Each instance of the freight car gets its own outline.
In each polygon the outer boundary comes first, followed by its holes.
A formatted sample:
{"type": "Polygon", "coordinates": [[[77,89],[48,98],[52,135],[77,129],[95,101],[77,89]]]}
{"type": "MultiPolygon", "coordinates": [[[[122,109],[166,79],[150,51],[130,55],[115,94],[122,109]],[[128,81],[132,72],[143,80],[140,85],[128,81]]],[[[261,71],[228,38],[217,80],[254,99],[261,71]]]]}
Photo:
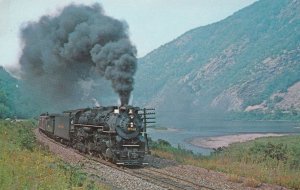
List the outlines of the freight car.
{"type": "Polygon", "coordinates": [[[155,109],[140,109],[139,107],[127,106],[123,106],[119,107],[115,106],[111,106],[107,107],[101,107],[81,109],[65,111],[61,114],[51,114],[45,113],[40,115],[39,122],[39,130],[51,137],[60,141],[82,152],[101,157],[119,165],[144,165],[144,157],[149,151],[146,127],[147,123],[153,123],[155,122],[150,120],[155,118],[146,117],[155,113],[149,111],[155,109]]]}

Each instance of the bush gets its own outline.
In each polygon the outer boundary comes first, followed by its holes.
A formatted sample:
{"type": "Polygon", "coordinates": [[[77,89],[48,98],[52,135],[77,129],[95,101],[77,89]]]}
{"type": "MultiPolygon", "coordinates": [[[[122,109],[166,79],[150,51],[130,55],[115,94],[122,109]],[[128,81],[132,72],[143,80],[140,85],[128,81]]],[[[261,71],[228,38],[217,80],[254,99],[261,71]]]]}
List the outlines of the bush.
{"type": "Polygon", "coordinates": [[[195,154],[190,150],[188,150],[183,147],[182,147],[179,143],[177,147],[173,147],[169,142],[165,140],[159,139],[156,141],[152,141],[150,138],[149,140],[148,138],[151,151],[155,153],[153,154],[160,157],[164,157],[164,158],[176,160],[178,162],[183,163],[187,160],[185,159],[193,158],[197,158],[203,156],[199,154],[195,154]]]}
{"type": "Polygon", "coordinates": [[[32,151],[36,145],[36,139],[32,131],[33,129],[34,128],[30,127],[23,126],[19,128],[18,131],[17,135],[16,135],[19,140],[20,146],[22,149],[26,149],[32,151]]]}
{"type": "Polygon", "coordinates": [[[265,144],[259,143],[255,143],[250,149],[250,153],[254,154],[255,155],[262,155],[263,160],[267,160],[267,158],[270,158],[279,161],[286,161],[288,156],[287,155],[287,148],[286,144],[285,147],[282,143],[276,144],[274,144],[270,142],[269,142],[265,144]]]}
{"type": "Polygon", "coordinates": [[[154,141],[149,137],[148,136],[148,140],[150,148],[157,148],[161,147],[159,148],[166,147],[171,147],[171,145],[168,141],[161,139],[156,140],[158,141],[154,141]]]}
{"type": "Polygon", "coordinates": [[[65,163],[58,166],[66,173],[64,174],[69,176],[69,180],[68,178],[70,188],[73,187],[82,187],[86,181],[87,180],[87,176],[86,173],[81,172],[81,167],[79,166],[73,166],[69,164],[65,163]]]}

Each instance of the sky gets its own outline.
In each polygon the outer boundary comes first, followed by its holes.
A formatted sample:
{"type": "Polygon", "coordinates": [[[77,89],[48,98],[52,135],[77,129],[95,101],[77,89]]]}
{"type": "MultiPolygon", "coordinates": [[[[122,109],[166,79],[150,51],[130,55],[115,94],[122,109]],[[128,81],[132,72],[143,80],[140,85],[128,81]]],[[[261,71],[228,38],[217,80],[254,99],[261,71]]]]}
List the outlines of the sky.
{"type": "Polygon", "coordinates": [[[117,19],[126,21],[129,26],[129,31],[130,39],[137,48],[138,52],[138,57],[142,57],[153,50],[166,43],[176,38],[187,31],[191,29],[213,23],[221,20],[231,15],[235,12],[255,2],[257,0],[0,0],[0,50],[1,54],[0,61],[0,65],[8,67],[17,65],[22,49],[22,43],[20,39],[20,28],[26,26],[26,23],[31,22],[38,21],[41,16],[46,15],[53,15],[58,14],[61,9],[65,6],[72,3],[89,5],[100,2],[106,14],[117,19]]]}

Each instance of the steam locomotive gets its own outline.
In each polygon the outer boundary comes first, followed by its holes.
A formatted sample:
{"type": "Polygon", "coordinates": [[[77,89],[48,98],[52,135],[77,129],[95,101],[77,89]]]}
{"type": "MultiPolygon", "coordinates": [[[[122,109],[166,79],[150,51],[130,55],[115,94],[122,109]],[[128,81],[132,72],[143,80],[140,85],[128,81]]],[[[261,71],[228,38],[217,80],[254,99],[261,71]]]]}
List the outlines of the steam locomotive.
{"type": "Polygon", "coordinates": [[[146,127],[147,123],[155,123],[149,115],[156,113],[149,111],[155,109],[140,109],[139,107],[127,106],[110,106],[108,107],[101,107],[89,108],[65,111],[61,114],[51,114],[45,113],[40,115],[39,122],[39,130],[51,137],[64,143],[82,152],[91,154],[120,165],[144,165],[144,157],[149,151],[146,127]]]}

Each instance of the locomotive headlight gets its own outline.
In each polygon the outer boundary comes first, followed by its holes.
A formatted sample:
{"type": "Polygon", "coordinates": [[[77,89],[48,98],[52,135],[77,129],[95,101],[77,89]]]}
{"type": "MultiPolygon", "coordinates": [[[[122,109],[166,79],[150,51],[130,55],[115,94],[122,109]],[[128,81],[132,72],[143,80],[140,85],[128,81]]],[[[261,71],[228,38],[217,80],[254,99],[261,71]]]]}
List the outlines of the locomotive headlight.
{"type": "Polygon", "coordinates": [[[128,127],[127,130],[130,131],[136,131],[136,129],[133,122],[130,122],[128,127]]]}

